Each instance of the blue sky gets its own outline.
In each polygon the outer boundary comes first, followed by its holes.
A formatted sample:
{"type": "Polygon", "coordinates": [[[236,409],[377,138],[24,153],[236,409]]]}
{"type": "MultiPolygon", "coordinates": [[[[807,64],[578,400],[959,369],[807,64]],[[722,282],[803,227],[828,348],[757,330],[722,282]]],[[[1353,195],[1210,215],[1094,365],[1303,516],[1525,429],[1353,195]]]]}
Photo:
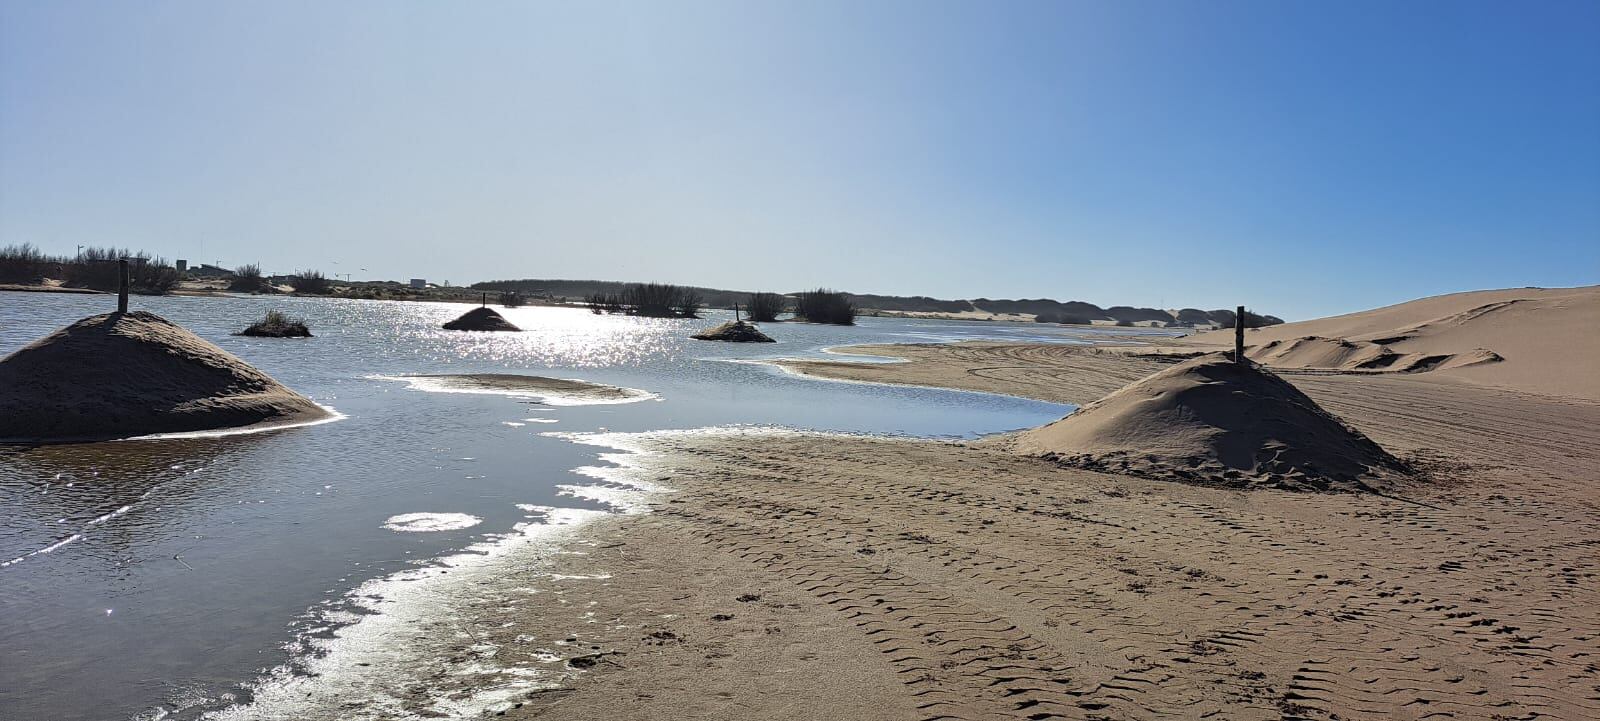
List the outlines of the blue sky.
{"type": "Polygon", "coordinates": [[[959,297],[1050,297],[1108,304],[1227,307],[1242,303],[1288,318],[1318,317],[1459,289],[1600,283],[1600,2],[1021,2],[441,3],[0,2],[0,244],[27,242],[68,254],[79,244],[119,244],[195,261],[464,282],[512,276],[659,280],[755,290],[832,286],[855,291],[959,297]]]}

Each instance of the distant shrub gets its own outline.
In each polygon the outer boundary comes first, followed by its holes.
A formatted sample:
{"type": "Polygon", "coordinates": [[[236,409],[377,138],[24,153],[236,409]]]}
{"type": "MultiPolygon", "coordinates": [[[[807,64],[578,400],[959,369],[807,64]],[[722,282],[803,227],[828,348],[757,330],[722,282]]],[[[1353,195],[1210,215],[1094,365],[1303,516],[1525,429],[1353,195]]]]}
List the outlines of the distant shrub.
{"type": "Polygon", "coordinates": [[[521,295],[516,291],[504,291],[499,294],[499,304],[508,308],[519,307],[523,305],[524,301],[521,295]]]}
{"type": "Polygon", "coordinates": [[[623,302],[620,294],[612,293],[592,293],[587,296],[585,302],[590,311],[595,314],[601,314],[605,313],[614,314],[623,313],[623,302]]]}
{"type": "Polygon", "coordinates": [[[63,285],[112,292],[120,288],[119,260],[128,259],[130,291],[138,293],[159,294],[168,292],[178,284],[180,277],[177,270],[160,257],[154,257],[143,251],[136,252],[127,249],[91,247],[84,249],[77,258],[62,263],[63,285]]]}
{"type": "Polygon", "coordinates": [[[289,277],[289,284],[297,293],[314,294],[328,294],[331,290],[331,286],[327,278],[322,272],[315,270],[303,270],[289,277]]]}
{"type": "Polygon", "coordinates": [[[233,277],[229,283],[228,290],[236,292],[262,292],[268,285],[258,264],[246,264],[236,268],[233,277]]]}
{"type": "Polygon", "coordinates": [[[776,321],[778,315],[786,311],[787,307],[787,300],[784,296],[775,293],[757,292],[751,296],[746,307],[748,318],[755,322],[769,322],[776,321]]]}
{"type": "Polygon", "coordinates": [[[239,333],[239,335],[261,337],[312,337],[309,329],[303,319],[291,318],[277,310],[269,310],[262,319],[251,325],[239,333]]]}
{"type": "Polygon", "coordinates": [[[698,318],[700,310],[705,306],[705,300],[700,291],[689,287],[658,283],[626,284],[619,293],[592,293],[585,297],[585,305],[595,314],[623,314],[647,317],[674,318],[698,318]]]}
{"type": "Polygon", "coordinates": [[[800,293],[794,303],[794,316],[807,322],[846,325],[853,325],[858,311],[845,293],[821,288],[816,290],[800,293]]]}
{"type": "Polygon", "coordinates": [[[44,279],[49,269],[58,262],[44,254],[31,244],[23,243],[16,245],[10,245],[0,249],[0,282],[9,283],[34,284],[44,279]]]}
{"type": "Polygon", "coordinates": [[[1134,327],[1134,322],[1126,319],[1116,320],[1115,326],[1120,327],[1134,327]]]}
{"type": "Polygon", "coordinates": [[[621,293],[621,302],[624,312],[630,315],[667,318],[696,318],[703,303],[701,295],[691,288],[661,283],[637,283],[625,286],[621,293]]]}

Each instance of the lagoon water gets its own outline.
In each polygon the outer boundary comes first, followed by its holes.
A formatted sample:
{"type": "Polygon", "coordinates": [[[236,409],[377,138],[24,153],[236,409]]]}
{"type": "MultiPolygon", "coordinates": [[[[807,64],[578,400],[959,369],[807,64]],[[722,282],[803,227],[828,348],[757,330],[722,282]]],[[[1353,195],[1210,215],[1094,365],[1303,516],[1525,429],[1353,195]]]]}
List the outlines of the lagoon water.
{"type": "MultiPolygon", "coordinates": [[[[438,325],[467,309],[462,305],[318,299],[135,297],[133,305],[179,323],[345,416],[335,423],[251,434],[20,448],[0,446],[0,719],[251,718],[248,702],[264,688],[257,679],[303,677],[338,625],[362,622],[362,613],[341,613],[356,587],[438,566],[436,559],[498,543],[540,521],[608,510],[597,494],[572,490],[598,484],[576,469],[600,464],[601,449],[549,434],[759,425],[847,432],[966,437],[1038,425],[1063,415],[1069,407],[1003,396],[807,379],[744,360],[821,356],[834,345],[994,339],[1086,343],[1105,336],[1091,331],[1022,324],[864,318],[853,328],[778,323],[767,327],[777,344],[723,344],[688,340],[692,330],[726,320],[719,311],[697,321],[596,316],[580,309],[532,307],[502,311],[524,334],[444,332],[438,325]],[[641,389],[655,397],[624,404],[568,405],[494,394],[430,392],[391,377],[478,372],[539,374],[641,389]],[[317,338],[255,339],[230,335],[271,307],[307,318],[317,338]]],[[[0,292],[0,357],[80,317],[110,310],[112,297],[0,292]]]]}

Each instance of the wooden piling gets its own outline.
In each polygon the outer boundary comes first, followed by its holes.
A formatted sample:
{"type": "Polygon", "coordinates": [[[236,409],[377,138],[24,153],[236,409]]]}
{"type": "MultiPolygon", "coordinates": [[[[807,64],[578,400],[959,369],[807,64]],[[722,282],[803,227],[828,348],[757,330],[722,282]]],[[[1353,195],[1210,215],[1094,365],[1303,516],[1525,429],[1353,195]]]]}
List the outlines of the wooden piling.
{"type": "Polygon", "coordinates": [[[126,313],[128,309],[130,283],[128,261],[125,257],[118,260],[119,270],[118,313],[126,313]]]}
{"type": "Polygon", "coordinates": [[[1244,347],[1245,327],[1245,307],[1241,305],[1236,307],[1235,340],[1235,363],[1240,364],[1245,363],[1244,347]]]}
{"type": "Polygon", "coordinates": [[[481,307],[487,307],[487,292],[483,292],[481,300],[481,307]]]}

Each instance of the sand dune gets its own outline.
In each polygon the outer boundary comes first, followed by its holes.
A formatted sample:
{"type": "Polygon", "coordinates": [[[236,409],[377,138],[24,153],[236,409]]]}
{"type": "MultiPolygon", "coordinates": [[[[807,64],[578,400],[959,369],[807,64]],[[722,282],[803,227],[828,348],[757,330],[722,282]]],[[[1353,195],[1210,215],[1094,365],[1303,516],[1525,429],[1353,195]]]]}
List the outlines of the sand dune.
{"type": "MultiPolygon", "coordinates": [[[[1362,372],[1426,372],[1437,377],[1555,395],[1600,401],[1600,285],[1566,289],[1514,289],[1481,291],[1438,296],[1352,314],[1250,330],[1247,334],[1247,354],[1258,362],[1277,368],[1362,372]]],[[[1232,346],[1232,330],[1203,333],[1186,339],[1184,343],[1212,347],[1232,346]]]]}

